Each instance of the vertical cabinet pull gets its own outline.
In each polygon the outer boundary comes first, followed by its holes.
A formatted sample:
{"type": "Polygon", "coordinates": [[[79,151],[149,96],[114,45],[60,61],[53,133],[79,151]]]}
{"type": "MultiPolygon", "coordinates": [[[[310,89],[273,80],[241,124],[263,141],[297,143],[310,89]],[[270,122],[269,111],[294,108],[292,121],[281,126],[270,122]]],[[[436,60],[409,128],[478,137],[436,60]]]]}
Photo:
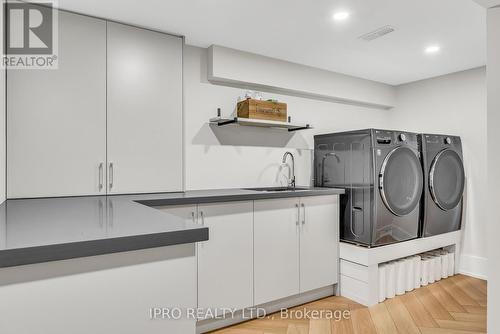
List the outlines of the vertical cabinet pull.
{"type": "Polygon", "coordinates": [[[193,223],[195,223],[195,215],[194,210],[192,213],[191,211],[191,215],[193,223]]]}
{"type": "Polygon", "coordinates": [[[306,221],[306,211],[305,204],[303,203],[301,203],[301,206],[303,209],[302,224],[305,225],[306,221]]]}
{"type": "Polygon", "coordinates": [[[295,204],[295,206],[297,210],[297,216],[296,225],[299,226],[300,222],[300,212],[299,205],[297,204],[295,204]]]}
{"type": "Polygon", "coordinates": [[[111,190],[113,186],[114,180],[114,166],[113,162],[110,162],[109,165],[109,190],[111,190]]]}
{"type": "MultiPolygon", "coordinates": [[[[204,228],[205,224],[204,213],[203,211],[199,211],[199,214],[201,218],[201,224],[204,228]]],[[[199,245],[203,248],[204,248],[205,242],[199,242],[199,245]]],[[[193,214],[194,216],[194,213],[193,214]]]]}
{"type": "Polygon", "coordinates": [[[98,187],[99,193],[103,188],[103,163],[101,162],[98,167],[98,183],[99,181],[98,187]]]}

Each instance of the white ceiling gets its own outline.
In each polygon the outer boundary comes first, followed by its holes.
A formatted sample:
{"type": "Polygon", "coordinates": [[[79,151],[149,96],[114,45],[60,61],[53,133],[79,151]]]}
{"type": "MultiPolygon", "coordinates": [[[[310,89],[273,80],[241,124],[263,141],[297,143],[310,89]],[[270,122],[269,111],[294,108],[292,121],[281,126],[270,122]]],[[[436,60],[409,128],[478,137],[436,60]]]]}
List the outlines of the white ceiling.
{"type": "Polygon", "coordinates": [[[214,44],[230,47],[395,85],[481,66],[486,63],[486,9],[471,0],[283,0],[63,0],[59,0],[59,6],[65,9],[169,32],[185,35],[187,44],[205,47],[214,44]],[[396,31],[379,39],[369,42],[358,39],[361,35],[386,25],[395,26],[396,31]],[[332,13],[339,10],[347,10],[352,14],[348,22],[336,23],[331,19],[332,13]],[[429,44],[438,44],[442,47],[439,54],[427,55],[422,51],[429,44]]]}

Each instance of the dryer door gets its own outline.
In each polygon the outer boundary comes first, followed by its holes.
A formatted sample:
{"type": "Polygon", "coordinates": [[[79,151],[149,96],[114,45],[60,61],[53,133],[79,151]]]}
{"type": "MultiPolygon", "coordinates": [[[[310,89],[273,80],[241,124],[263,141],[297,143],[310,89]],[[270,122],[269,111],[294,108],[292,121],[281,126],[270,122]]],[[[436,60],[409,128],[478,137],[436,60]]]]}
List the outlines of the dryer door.
{"type": "Polygon", "coordinates": [[[429,177],[429,184],[431,195],[435,203],[443,210],[448,211],[460,204],[462,198],[465,185],[465,174],[462,160],[458,154],[453,150],[449,149],[445,149],[438,153],[432,162],[429,177]]]}
{"type": "Polygon", "coordinates": [[[400,146],[391,151],[386,157],[382,165],[379,177],[379,187],[382,199],[387,208],[395,215],[400,216],[405,216],[411,213],[419,204],[423,189],[423,175],[420,161],[416,153],[408,147],[400,146]]]}

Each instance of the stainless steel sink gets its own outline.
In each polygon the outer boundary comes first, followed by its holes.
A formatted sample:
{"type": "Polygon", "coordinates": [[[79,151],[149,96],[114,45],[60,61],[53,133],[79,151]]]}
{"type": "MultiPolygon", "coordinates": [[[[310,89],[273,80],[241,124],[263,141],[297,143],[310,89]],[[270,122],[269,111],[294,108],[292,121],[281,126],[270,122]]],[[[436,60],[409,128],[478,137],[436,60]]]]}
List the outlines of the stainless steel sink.
{"type": "Polygon", "coordinates": [[[288,187],[265,187],[261,188],[245,188],[245,190],[259,191],[264,192],[276,192],[295,191],[304,191],[309,190],[309,188],[301,187],[294,187],[296,188],[288,187]]]}

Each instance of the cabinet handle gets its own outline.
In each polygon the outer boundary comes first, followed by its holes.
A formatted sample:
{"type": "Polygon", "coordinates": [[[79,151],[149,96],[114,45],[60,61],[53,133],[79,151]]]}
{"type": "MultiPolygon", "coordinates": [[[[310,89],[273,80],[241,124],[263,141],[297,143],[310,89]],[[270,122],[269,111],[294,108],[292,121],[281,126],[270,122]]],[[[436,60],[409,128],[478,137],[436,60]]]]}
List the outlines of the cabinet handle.
{"type": "Polygon", "coordinates": [[[101,191],[103,187],[103,164],[102,161],[99,165],[98,170],[99,185],[98,186],[99,191],[101,191]]]}
{"type": "MultiPolygon", "coordinates": [[[[204,218],[204,213],[203,211],[199,211],[199,214],[201,218],[201,224],[204,228],[205,223],[204,218]]],[[[205,242],[199,242],[200,247],[204,248],[205,242]]],[[[193,218],[194,216],[194,211],[193,213],[193,218]]]]}
{"type": "Polygon", "coordinates": [[[306,219],[306,211],[305,204],[303,203],[301,203],[301,207],[303,208],[303,215],[302,224],[305,225],[306,219]]]}
{"type": "Polygon", "coordinates": [[[193,223],[195,223],[195,213],[193,212],[191,212],[191,215],[193,223]]]}
{"type": "Polygon", "coordinates": [[[297,204],[295,204],[295,206],[297,209],[297,216],[296,225],[299,226],[300,222],[300,212],[299,205],[297,204]]]}
{"type": "Polygon", "coordinates": [[[113,186],[114,178],[114,166],[113,162],[110,162],[109,165],[109,189],[111,190],[113,186]]]}

